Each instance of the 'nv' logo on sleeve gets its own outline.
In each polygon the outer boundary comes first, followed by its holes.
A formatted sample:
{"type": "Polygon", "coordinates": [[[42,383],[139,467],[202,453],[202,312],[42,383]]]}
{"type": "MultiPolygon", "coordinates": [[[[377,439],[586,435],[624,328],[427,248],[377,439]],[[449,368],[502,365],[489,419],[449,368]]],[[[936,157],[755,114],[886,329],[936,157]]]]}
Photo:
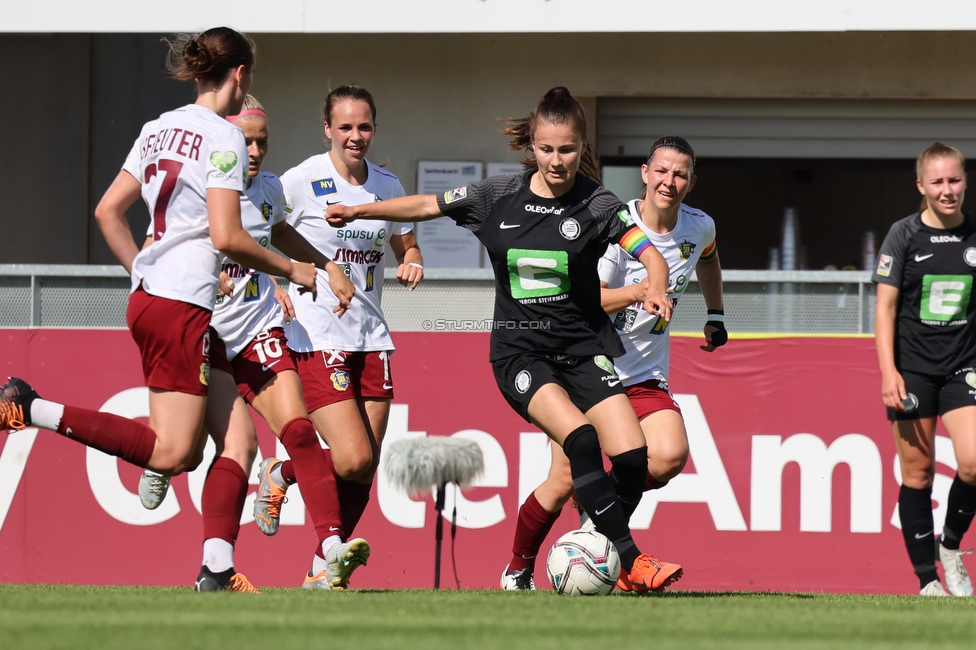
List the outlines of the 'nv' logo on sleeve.
{"type": "Polygon", "coordinates": [[[311,185],[314,195],[318,197],[337,193],[337,190],[334,179],[330,177],[331,178],[319,179],[311,181],[311,185]]]}
{"type": "Polygon", "coordinates": [[[947,323],[952,321],[965,320],[971,295],[973,278],[969,275],[924,275],[922,282],[922,289],[920,309],[920,318],[925,321],[935,321],[947,323]]]}
{"type": "Polygon", "coordinates": [[[567,293],[571,287],[568,265],[568,253],[564,251],[554,251],[515,249],[509,249],[507,258],[512,298],[519,300],[543,298],[567,293]]]}

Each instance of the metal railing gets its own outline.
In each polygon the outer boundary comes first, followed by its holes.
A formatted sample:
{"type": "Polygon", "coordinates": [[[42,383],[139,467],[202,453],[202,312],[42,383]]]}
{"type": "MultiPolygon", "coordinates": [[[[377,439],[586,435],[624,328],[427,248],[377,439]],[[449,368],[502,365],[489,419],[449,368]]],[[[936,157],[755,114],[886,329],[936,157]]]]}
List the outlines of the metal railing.
{"type": "MultiPolygon", "coordinates": [[[[723,272],[726,323],[732,333],[836,335],[872,334],[875,294],[870,271],[745,271],[727,270],[723,272]]],[[[130,277],[119,266],[51,265],[0,265],[0,328],[54,327],[65,328],[124,328],[130,277]]],[[[384,284],[384,310],[393,331],[478,329],[477,324],[493,317],[494,278],[490,269],[427,269],[425,280],[417,290],[410,291],[396,283],[395,269],[387,269],[384,284]]],[[[675,310],[671,327],[673,332],[701,332],[706,308],[699,286],[694,276],[675,310]]]]}

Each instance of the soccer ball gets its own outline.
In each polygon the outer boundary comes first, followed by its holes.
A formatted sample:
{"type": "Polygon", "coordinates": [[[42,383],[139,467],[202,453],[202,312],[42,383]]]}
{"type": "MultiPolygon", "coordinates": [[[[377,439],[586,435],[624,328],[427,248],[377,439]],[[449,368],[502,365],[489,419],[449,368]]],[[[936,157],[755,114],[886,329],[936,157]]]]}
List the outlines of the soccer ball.
{"type": "Polygon", "coordinates": [[[559,594],[570,595],[607,595],[612,591],[617,581],[621,569],[619,555],[608,538],[594,530],[575,530],[567,533],[558,539],[549,552],[547,562],[547,574],[554,590],[559,594]]]}

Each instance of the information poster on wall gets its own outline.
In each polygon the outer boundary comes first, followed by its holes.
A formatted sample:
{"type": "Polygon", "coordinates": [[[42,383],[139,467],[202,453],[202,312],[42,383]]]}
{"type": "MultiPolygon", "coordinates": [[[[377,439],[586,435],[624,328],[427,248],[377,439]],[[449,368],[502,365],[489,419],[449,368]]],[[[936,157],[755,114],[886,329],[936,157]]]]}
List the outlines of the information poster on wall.
{"type": "MultiPolygon", "coordinates": [[[[424,258],[424,265],[431,268],[480,268],[485,257],[482,245],[470,231],[455,224],[451,219],[444,217],[416,224],[418,241],[424,258]]],[[[439,195],[481,180],[483,173],[483,164],[478,162],[422,161],[418,164],[418,193],[439,195]]]]}
{"type": "Polygon", "coordinates": [[[496,162],[492,162],[487,165],[487,177],[490,177],[500,175],[513,175],[522,173],[524,169],[520,163],[496,162]]]}

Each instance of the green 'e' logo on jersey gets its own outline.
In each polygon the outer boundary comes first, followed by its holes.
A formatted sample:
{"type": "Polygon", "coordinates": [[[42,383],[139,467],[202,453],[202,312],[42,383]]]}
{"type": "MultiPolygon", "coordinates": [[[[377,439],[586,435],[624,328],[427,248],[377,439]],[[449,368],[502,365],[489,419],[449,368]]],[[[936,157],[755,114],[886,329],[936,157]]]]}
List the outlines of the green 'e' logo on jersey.
{"type": "Polygon", "coordinates": [[[558,295],[569,291],[571,284],[568,274],[568,254],[564,251],[509,249],[507,259],[512,297],[519,300],[523,299],[558,295]]]}
{"type": "Polygon", "coordinates": [[[972,288],[972,276],[966,275],[923,275],[920,311],[920,319],[947,322],[964,318],[967,312],[972,288]]]}

